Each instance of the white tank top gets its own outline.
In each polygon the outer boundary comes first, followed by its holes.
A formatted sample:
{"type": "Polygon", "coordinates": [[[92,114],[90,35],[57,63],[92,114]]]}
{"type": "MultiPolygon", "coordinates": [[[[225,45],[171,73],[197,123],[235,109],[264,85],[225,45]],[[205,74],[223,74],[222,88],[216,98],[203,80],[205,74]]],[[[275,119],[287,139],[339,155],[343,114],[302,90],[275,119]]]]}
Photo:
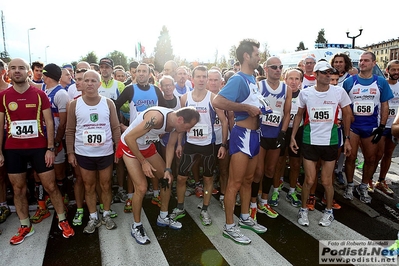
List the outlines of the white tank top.
{"type": "Polygon", "coordinates": [[[110,155],[114,153],[113,147],[112,134],[110,126],[110,111],[108,106],[106,97],[102,96],[100,102],[94,106],[90,106],[85,103],[82,97],[77,99],[75,112],[76,116],[75,148],[75,153],[79,155],[93,157],[101,157],[110,155]]]}
{"type": "Polygon", "coordinates": [[[200,119],[198,123],[187,133],[187,142],[196,145],[208,145],[215,142],[215,135],[213,126],[215,121],[216,114],[211,104],[211,96],[212,94],[209,90],[201,102],[195,102],[192,97],[192,91],[186,93],[187,95],[186,106],[190,106],[194,107],[198,111],[200,115],[200,119]]]}
{"type": "Polygon", "coordinates": [[[173,112],[173,109],[162,107],[151,107],[146,110],[140,113],[137,117],[129,126],[124,132],[121,137],[121,140],[123,144],[127,146],[126,142],[125,141],[125,137],[131,130],[139,125],[143,120],[144,115],[149,111],[153,111],[154,110],[158,111],[163,114],[164,120],[163,125],[161,128],[157,129],[152,129],[144,135],[140,137],[136,140],[139,150],[144,150],[148,148],[152,143],[159,141],[159,135],[166,133],[166,129],[167,115],[168,113],[173,112]]]}

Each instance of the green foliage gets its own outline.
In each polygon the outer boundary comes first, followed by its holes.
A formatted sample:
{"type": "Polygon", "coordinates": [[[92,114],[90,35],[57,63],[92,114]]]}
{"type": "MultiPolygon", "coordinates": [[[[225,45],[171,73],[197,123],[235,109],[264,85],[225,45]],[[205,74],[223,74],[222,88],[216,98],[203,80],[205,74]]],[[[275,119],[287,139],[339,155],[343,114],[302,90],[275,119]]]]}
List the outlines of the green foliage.
{"type": "Polygon", "coordinates": [[[124,70],[129,70],[129,65],[127,60],[128,60],[126,55],[120,51],[114,50],[114,51],[108,54],[107,55],[106,57],[110,58],[113,60],[114,64],[114,66],[119,65],[123,66],[126,69],[124,70]]]}
{"type": "Polygon", "coordinates": [[[305,48],[304,43],[301,41],[299,44],[300,45],[296,48],[295,52],[296,51],[308,50],[309,49],[305,48]]]}
{"type": "Polygon", "coordinates": [[[328,42],[325,38],[325,31],[323,27],[318,33],[317,39],[316,39],[315,43],[323,43],[327,44],[328,42]]]}
{"type": "Polygon", "coordinates": [[[164,64],[169,60],[174,60],[173,49],[169,32],[166,26],[163,26],[157,41],[156,46],[154,49],[154,61],[155,69],[162,72],[164,64]]]}
{"type": "Polygon", "coordinates": [[[81,57],[79,61],[85,61],[89,63],[89,64],[92,63],[98,63],[99,60],[97,56],[94,51],[89,52],[86,56],[82,57],[81,57]]]}

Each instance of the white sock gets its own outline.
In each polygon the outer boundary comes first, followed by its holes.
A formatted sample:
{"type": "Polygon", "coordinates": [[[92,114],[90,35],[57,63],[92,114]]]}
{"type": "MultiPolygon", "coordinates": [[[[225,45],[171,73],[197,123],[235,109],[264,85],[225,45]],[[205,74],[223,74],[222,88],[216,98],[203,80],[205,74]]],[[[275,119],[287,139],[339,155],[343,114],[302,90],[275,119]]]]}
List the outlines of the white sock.
{"type": "Polygon", "coordinates": [[[166,210],[166,212],[162,211],[160,211],[160,217],[163,219],[167,217],[168,213],[166,210]]]}
{"type": "Polygon", "coordinates": [[[95,220],[99,219],[98,218],[97,212],[93,212],[95,213],[90,213],[90,217],[95,220]]]}
{"type": "Polygon", "coordinates": [[[156,197],[159,195],[160,191],[161,190],[153,190],[153,194],[155,198],[156,197]]]}
{"type": "Polygon", "coordinates": [[[255,202],[250,202],[250,208],[256,208],[257,207],[257,203],[255,202]]]}
{"type": "Polygon", "coordinates": [[[290,187],[289,189],[289,193],[287,194],[291,194],[295,192],[295,187],[293,188],[290,187]]]}

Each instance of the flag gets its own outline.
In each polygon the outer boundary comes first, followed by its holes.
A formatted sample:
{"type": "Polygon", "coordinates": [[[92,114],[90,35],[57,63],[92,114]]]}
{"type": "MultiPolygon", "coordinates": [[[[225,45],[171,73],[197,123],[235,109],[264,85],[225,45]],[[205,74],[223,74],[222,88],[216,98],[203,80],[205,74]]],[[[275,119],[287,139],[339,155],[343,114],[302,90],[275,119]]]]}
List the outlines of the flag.
{"type": "Polygon", "coordinates": [[[138,54],[140,57],[141,53],[141,42],[138,42],[137,47],[138,54]]]}

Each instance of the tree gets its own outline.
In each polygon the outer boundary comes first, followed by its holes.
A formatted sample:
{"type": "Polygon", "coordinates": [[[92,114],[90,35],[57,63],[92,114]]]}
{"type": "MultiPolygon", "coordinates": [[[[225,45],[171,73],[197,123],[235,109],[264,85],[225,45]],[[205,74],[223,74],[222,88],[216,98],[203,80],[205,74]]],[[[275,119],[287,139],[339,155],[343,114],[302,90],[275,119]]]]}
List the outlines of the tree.
{"type": "Polygon", "coordinates": [[[315,42],[316,43],[320,43],[327,44],[328,42],[325,38],[325,31],[323,27],[318,33],[318,36],[315,42]]]}
{"type": "Polygon", "coordinates": [[[260,50],[260,62],[262,63],[266,61],[270,56],[269,47],[268,49],[268,45],[269,44],[265,43],[263,45],[263,50],[264,51],[260,50]]]}
{"type": "Polygon", "coordinates": [[[236,55],[236,51],[237,47],[234,45],[232,46],[231,47],[229,51],[229,57],[231,65],[230,65],[231,67],[234,63],[234,62],[238,61],[236,55]]]}
{"type": "Polygon", "coordinates": [[[123,53],[119,51],[115,50],[114,51],[108,54],[107,57],[112,59],[114,63],[114,67],[116,65],[120,65],[124,67],[125,69],[129,69],[129,67],[127,61],[127,56],[123,53]]]}
{"type": "Polygon", "coordinates": [[[296,48],[295,52],[296,51],[308,50],[308,48],[305,48],[304,43],[301,41],[299,44],[300,45],[296,48]]]}
{"type": "Polygon", "coordinates": [[[225,56],[223,55],[222,55],[218,62],[217,66],[221,69],[226,68],[228,69],[230,67],[227,61],[225,56]]]}
{"type": "Polygon", "coordinates": [[[157,41],[156,46],[154,49],[154,61],[155,69],[159,70],[160,71],[162,70],[164,65],[168,60],[172,60],[174,59],[173,50],[170,37],[169,32],[166,26],[163,26],[157,41]]]}
{"type": "Polygon", "coordinates": [[[89,64],[92,63],[98,63],[98,58],[94,51],[89,52],[86,56],[80,58],[80,61],[85,61],[89,63],[89,64]]]}

